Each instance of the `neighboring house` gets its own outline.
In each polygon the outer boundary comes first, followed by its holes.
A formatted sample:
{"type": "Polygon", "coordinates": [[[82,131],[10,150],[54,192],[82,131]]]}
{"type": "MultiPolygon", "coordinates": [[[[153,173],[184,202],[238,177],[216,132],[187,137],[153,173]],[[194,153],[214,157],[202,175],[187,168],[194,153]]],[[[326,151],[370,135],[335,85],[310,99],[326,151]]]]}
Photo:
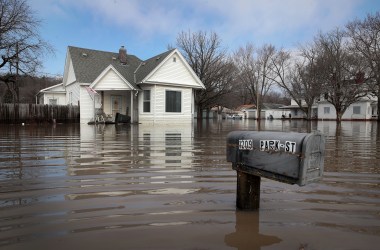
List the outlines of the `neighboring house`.
{"type": "MultiPolygon", "coordinates": [[[[261,119],[280,119],[284,117],[282,116],[287,116],[290,112],[290,110],[285,109],[281,108],[285,105],[279,104],[267,103],[263,103],[261,107],[261,119]]],[[[239,109],[239,113],[237,114],[243,115],[243,118],[248,119],[256,119],[256,111],[257,113],[256,107],[253,103],[252,105],[243,105],[238,108],[239,109]]]]}
{"type": "MultiPolygon", "coordinates": [[[[291,99],[291,104],[288,106],[284,106],[280,108],[286,110],[286,112],[284,112],[285,118],[305,119],[307,118],[307,117],[306,113],[302,110],[294,99],[291,99]]],[[[315,106],[314,104],[312,107],[312,114],[311,116],[312,118],[316,118],[318,113],[316,104],[315,106]]],[[[307,108],[307,105],[305,101],[303,100],[301,100],[301,104],[303,108],[307,108]]]]}
{"type": "Polygon", "coordinates": [[[101,51],[69,46],[67,52],[63,78],[63,84],[66,94],[66,104],[80,105],[80,123],[94,122],[95,113],[102,113],[108,121],[114,121],[117,113],[131,117],[131,122],[150,123],[187,123],[193,120],[195,107],[194,98],[195,90],[206,88],[177,49],[170,50],[144,61],[133,55],[129,55],[123,46],[119,49],[119,53],[101,51]]]}
{"type": "MultiPolygon", "coordinates": [[[[341,120],[367,120],[376,119],[378,114],[377,105],[377,98],[369,95],[362,98],[358,101],[350,105],[343,115],[341,120]]],[[[334,106],[322,97],[312,105],[312,118],[322,120],[336,120],[336,111],[334,106]]],[[[291,118],[306,118],[306,114],[302,111],[294,100],[291,100],[291,105],[289,106],[281,107],[290,110],[291,118]]],[[[305,101],[301,101],[302,105],[306,107],[305,101]]],[[[287,118],[290,116],[288,114],[287,118]]]]}
{"type": "Polygon", "coordinates": [[[264,103],[262,106],[262,110],[265,111],[265,118],[268,119],[281,119],[287,116],[288,116],[291,111],[292,110],[283,108],[285,106],[281,104],[268,103],[264,103]]]}
{"type": "Polygon", "coordinates": [[[66,95],[65,90],[63,86],[63,83],[61,83],[41,90],[39,92],[36,96],[36,104],[40,104],[59,105],[66,105],[66,95]]]}
{"type": "Polygon", "coordinates": [[[245,119],[252,119],[254,114],[252,113],[255,113],[254,109],[256,108],[256,105],[254,104],[245,104],[237,107],[235,111],[236,111],[237,115],[241,116],[245,119]],[[252,112],[253,110],[254,112],[252,112]]]}
{"type": "MultiPolygon", "coordinates": [[[[368,96],[362,98],[358,101],[350,105],[344,113],[341,120],[367,120],[376,119],[378,114],[377,105],[377,98],[368,96]]],[[[318,119],[327,120],[336,120],[336,112],[335,107],[331,104],[322,98],[318,103],[318,119]]]]}

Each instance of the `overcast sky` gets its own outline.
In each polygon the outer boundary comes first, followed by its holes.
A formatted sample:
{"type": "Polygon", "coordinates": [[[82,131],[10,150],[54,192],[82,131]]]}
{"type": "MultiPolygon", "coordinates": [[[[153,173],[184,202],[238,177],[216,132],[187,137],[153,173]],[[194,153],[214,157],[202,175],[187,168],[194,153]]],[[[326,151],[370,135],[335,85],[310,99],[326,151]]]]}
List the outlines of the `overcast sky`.
{"type": "Polygon", "coordinates": [[[319,31],[326,32],[337,27],[343,27],[347,22],[357,18],[362,19],[369,13],[380,11],[380,0],[55,0],[54,0],[29,0],[28,2],[38,18],[42,20],[41,35],[55,48],[55,55],[46,57],[44,67],[40,73],[51,75],[63,75],[67,45],[99,50],[117,52],[121,45],[125,46],[128,52],[144,60],[167,50],[169,44],[175,46],[175,39],[180,31],[215,31],[221,38],[224,46],[233,51],[249,42],[259,46],[266,43],[289,49],[312,40],[313,36],[319,31]]]}

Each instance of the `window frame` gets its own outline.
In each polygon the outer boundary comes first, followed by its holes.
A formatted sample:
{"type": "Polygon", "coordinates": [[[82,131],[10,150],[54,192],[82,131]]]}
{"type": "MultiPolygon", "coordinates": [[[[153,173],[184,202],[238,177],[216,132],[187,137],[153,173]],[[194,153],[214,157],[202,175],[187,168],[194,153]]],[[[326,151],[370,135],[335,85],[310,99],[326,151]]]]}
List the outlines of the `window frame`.
{"type": "Polygon", "coordinates": [[[180,90],[176,90],[166,89],[165,92],[165,113],[182,113],[182,105],[183,107],[182,100],[182,91],[180,90]],[[176,93],[176,96],[174,96],[175,99],[170,102],[172,103],[167,103],[171,100],[168,100],[170,94],[168,93],[176,93]],[[175,98],[178,98],[179,96],[179,101],[175,98]],[[174,106],[169,106],[171,105],[176,105],[174,106]]]}
{"type": "Polygon", "coordinates": [[[143,90],[143,113],[151,113],[151,90],[149,89],[145,89],[147,90],[143,90]],[[149,99],[146,99],[147,96],[146,93],[149,93],[149,99]],[[148,110],[145,109],[148,108],[148,110]],[[146,105],[147,103],[147,107],[146,105]]]}
{"type": "Polygon", "coordinates": [[[58,105],[58,99],[56,98],[48,98],[48,104],[51,105],[58,105]],[[54,102],[56,103],[51,103],[54,102]]]}
{"type": "Polygon", "coordinates": [[[361,114],[361,106],[353,106],[352,113],[355,114],[361,114]]]}
{"type": "Polygon", "coordinates": [[[330,107],[324,107],[324,114],[330,114],[330,107]]]}

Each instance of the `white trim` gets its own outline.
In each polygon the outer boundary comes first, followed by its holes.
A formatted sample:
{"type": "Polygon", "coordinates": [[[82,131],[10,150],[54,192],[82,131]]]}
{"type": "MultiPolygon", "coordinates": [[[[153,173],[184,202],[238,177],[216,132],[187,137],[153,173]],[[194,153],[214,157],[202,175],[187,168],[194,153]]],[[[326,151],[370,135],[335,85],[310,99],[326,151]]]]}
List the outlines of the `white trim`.
{"type": "Polygon", "coordinates": [[[61,90],[57,91],[51,90],[52,89],[60,86],[61,84],[63,87],[63,83],[59,83],[59,84],[54,85],[40,90],[39,93],[49,93],[47,92],[52,93],[65,93],[65,90],[61,90]]]}
{"type": "MultiPolygon", "coordinates": [[[[107,73],[111,70],[113,70],[122,80],[130,89],[131,90],[136,90],[120,73],[110,64],[107,68],[102,71],[102,72],[94,81],[90,86],[91,88],[96,89],[96,86],[107,73]]],[[[120,89],[112,89],[115,90],[122,90],[120,89]]]]}
{"type": "Polygon", "coordinates": [[[182,89],[177,89],[165,88],[164,93],[165,91],[164,100],[164,111],[165,115],[171,115],[180,114],[184,114],[183,110],[184,105],[183,100],[183,93],[182,89]],[[175,92],[180,92],[181,104],[181,111],[179,112],[168,112],[166,111],[167,107],[166,105],[167,99],[167,93],[168,91],[175,92]]]}

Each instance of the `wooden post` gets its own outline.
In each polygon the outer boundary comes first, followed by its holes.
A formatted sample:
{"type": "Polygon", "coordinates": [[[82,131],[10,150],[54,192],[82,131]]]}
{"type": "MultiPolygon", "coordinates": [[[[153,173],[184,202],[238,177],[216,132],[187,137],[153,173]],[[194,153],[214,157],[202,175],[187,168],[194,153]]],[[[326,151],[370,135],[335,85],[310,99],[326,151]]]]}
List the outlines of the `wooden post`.
{"type": "Polygon", "coordinates": [[[261,177],[250,174],[237,170],[237,189],[236,208],[244,210],[255,210],[259,209],[260,197],[260,189],[261,177]]]}

